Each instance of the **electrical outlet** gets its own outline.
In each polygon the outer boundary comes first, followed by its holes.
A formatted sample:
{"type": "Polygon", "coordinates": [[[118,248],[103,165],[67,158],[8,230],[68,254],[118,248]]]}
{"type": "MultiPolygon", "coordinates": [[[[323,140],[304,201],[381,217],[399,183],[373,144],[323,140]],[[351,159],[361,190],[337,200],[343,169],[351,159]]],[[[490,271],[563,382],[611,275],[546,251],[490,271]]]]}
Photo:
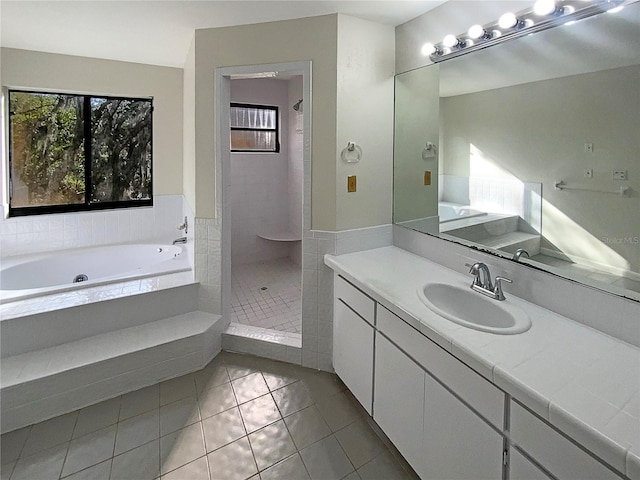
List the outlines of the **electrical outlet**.
{"type": "Polygon", "coordinates": [[[425,171],[424,174],[424,185],[426,186],[431,185],[431,171],[425,171]]]}
{"type": "Polygon", "coordinates": [[[627,171],[625,170],[613,170],[613,172],[612,177],[613,175],[613,180],[627,180],[627,171]]]}
{"type": "Polygon", "coordinates": [[[584,178],[592,179],[593,177],[593,169],[589,168],[588,169],[584,169],[583,174],[584,178]]]}
{"type": "Polygon", "coordinates": [[[585,143],[584,146],[585,153],[593,153],[593,143],[585,143]]]}
{"type": "Polygon", "coordinates": [[[356,192],[356,176],[354,175],[350,175],[352,176],[348,176],[347,181],[347,186],[348,192],[356,192]]]}

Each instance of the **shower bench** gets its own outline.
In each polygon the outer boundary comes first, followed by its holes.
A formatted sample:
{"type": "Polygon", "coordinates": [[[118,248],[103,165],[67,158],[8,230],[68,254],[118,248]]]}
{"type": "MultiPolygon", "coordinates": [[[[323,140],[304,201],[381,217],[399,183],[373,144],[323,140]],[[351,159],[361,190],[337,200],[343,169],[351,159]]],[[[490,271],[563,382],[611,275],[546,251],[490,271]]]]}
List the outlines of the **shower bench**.
{"type": "Polygon", "coordinates": [[[302,239],[301,235],[294,233],[286,231],[281,232],[267,233],[263,233],[256,235],[259,237],[266,240],[282,242],[288,242],[301,241],[302,239]]]}

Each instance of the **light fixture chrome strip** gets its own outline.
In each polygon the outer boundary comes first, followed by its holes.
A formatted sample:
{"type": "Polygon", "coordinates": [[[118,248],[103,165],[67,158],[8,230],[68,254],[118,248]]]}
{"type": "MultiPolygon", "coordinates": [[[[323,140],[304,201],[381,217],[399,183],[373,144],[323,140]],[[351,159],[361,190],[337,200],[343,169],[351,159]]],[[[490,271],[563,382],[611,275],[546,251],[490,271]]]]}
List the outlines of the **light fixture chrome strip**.
{"type": "Polygon", "coordinates": [[[422,53],[429,56],[433,62],[439,62],[501,43],[505,41],[579,20],[615,9],[629,3],[633,3],[638,0],[538,0],[532,8],[515,13],[506,13],[497,21],[488,24],[472,26],[467,33],[456,35],[447,35],[442,42],[435,44],[425,44],[422,48],[422,53]]]}

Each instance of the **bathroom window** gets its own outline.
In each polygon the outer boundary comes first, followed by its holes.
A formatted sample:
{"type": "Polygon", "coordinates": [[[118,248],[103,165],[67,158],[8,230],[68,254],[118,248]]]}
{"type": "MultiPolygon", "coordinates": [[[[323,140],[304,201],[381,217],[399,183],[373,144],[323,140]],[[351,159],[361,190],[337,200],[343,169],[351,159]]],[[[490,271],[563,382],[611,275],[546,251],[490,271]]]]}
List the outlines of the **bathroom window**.
{"type": "Polygon", "coordinates": [[[231,103],[230,114],[230,143],[232,152],[267,152],[276,153],[280,151],[279,134],[279,120],[278,107],[272,106],[231,103]]]}
{"type": "Polygon", "coordinates": [[[152,205],[152,98],[128,98],[9,90],[9,132],[10,216],[14,216],[152,205]]]}

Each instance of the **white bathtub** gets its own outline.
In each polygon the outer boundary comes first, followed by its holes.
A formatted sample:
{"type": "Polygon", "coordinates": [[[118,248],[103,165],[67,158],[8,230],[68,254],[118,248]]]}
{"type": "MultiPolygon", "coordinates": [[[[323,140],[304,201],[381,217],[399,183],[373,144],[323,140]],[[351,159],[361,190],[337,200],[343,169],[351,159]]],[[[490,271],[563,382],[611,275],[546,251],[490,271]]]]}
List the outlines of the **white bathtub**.
{"type": "Polygon", "coordinates": [[[440,223],[445,223],[466,218],[476,217],[486,215],[487,213],[472,208],[471,206],[458,204],[449,202],[438,202],[438,214],[440,223]]]}
{"type": "Polygon", "coordinates": [[[134,279],[186,271],[191,269],[186,250],[181,246],[154,244],[133,244],[129,245],[113,245],[52,252],[24,256],[8,257],[1,260],[0,269],[0,304],[60,292],[134,279]]]}

